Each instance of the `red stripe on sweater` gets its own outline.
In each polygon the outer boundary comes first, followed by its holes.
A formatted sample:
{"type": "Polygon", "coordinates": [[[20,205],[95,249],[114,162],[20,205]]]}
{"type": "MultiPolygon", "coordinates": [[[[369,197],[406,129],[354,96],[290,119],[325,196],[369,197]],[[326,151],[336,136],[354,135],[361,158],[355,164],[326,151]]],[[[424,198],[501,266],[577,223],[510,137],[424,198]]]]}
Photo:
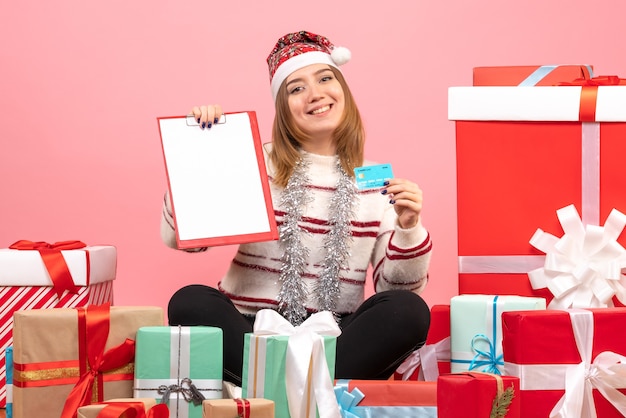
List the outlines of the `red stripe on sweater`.
{"type": "Polygon", "coordinates": [[[430,237],[428,233],[426,237],[426,238],[418,245],[414,247],[404,249],[396,246],[392,244],[393,233],[388,245],[388,249],[395,252],[406,253],[417,251],[421,248],[427,246],[427,244],[430,248],[432,245],[430,241],[430,237]]]}

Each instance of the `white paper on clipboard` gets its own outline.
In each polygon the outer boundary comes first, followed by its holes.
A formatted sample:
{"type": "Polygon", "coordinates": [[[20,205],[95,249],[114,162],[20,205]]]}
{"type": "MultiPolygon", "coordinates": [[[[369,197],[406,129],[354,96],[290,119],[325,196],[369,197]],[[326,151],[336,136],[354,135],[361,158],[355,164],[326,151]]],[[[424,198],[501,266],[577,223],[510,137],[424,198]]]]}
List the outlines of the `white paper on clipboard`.
{"type": "Polygon", "coordinates": [[[190,248],[272,240],[279,239],[269,190],[269,186],[255,112],[226,113],[224,123],[215,124],[209,129],[201,129],[194,123],[190,124],[186,116],[157,118],[159,127],[173,210],[179,248],[190,248]]]}

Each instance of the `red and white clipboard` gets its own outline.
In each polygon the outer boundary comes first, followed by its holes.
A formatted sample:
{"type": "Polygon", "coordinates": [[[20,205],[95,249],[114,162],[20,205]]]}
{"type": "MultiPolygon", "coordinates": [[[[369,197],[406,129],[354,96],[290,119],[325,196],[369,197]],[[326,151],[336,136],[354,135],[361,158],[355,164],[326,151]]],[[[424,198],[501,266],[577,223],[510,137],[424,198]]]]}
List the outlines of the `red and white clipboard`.
{"type": "Polygon", "coordinates": [[[275,240],[279,238],[269,188],[269,184],[255,111],[226,113],[220,121],[209,129],[201,129],[192,116],[157,117],[175,223],[178,247],[182,249],[275,240]]]}

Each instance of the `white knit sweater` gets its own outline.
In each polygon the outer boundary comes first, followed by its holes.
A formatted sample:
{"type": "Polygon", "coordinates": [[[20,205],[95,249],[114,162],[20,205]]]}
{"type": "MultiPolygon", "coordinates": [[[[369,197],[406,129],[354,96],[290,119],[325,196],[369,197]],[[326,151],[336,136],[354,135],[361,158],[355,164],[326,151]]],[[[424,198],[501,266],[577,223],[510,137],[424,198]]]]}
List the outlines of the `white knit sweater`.
{"type": "MultiPolygon", "coordinates": [[[[348,268],[342,272],[340,279],[341,291],[336,313],[340,315],[354,312],[364,299],[364,290],[369,262],[373,267],[374,288],[378,292],[391,289],[406,289],[420,293],[426,285],[432,245],[428,232],[420,222],[413,228],[403,229],[398,226],[396,214],[387,196],[382,195],[379,189],[359,191],[355,212],[357,217],[352,222],[352,240],[348,268]]],[[[282,249],[279,241],[241,244],[228,270],[217,287],[230,298],[242,313],[253,314],[260,309],[277,307],[277,298],[281,285],[279,278],[280,274],[282,249]]],[[[302,278],[310,291],[306,307],[309,312],[315,312],[317,308],[313,291],[325,253],[323,246],[324,234],[328,232],[328,203],[335,189],[339,174],[336,168],[337,157],[317,155],[303,152],[303,157],[309,160],[308,178],[314,183],[308,186],[313,199],[303,211],[301,227],[311,233],[303,233],[303,242],[310,250],[306,271],[302,278]]],[[[161,236],[166,245],[176,249],[176,240],[170,200],[166,193],[161,222],[161,236]]],[[[283,220],[284,211],[280,204],[282,189],[272,184],[272,170],[265,155],[276,222],[280,226],[283,220]]]]}

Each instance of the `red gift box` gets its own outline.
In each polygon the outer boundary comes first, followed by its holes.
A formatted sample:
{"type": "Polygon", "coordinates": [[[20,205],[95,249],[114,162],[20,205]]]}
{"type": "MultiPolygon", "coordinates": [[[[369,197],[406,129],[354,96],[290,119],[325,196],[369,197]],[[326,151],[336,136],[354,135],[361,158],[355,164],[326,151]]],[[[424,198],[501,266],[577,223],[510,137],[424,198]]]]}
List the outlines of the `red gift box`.
{"type": "MultiPolygon", "coordinates": [[[[555,211],[572,204],[581,212],[583,223],[597,225],[615,208],[623,212],[626,208],[626,194],[622,192],[626,177],[621,156],[626,153],[626,87],[612,85],[606,86],[500,87],[495,86],[467,87],[450,87],[449,92],[449,120],[456,120],[457,194],[459,274],[459,294],[467,293],[533,296],[543,297],[550,301],[552,296],[546,289],[533,290],[526,273],[543,265],[545,256],[528,242],[538,227],[559,237],[562,233],[555,211]]],[[[622,235],[617,242],[626,245],[626,237],[622,235]]]]}
{"type": "MultiPolygon", "coordinates": [[[[626,412],[626,359],[626,339],[621,333],[626,317],[626,308],[615,308],[527,311],[506,312],[502,314],[503,334],[504,374],[520,377],[521,414],[525,418],[546,418],[564,396],[566,387],[569,399],[595,409],[599,418],[623,417],[626,412]],[[620,413],[606,398],[603,392],[620,404],[620,413]],[[614,384],[618,389],[610,386],[614,384]]],[[[591,417],[575,405],[569,405],[571,417],[591,417]]]]}
{"type": "Polygon", "coordinates": [[[497,375],[478,372],[463,372],[441,375],[437,381],[437,401],[439,418],[456,418],[460,417],[469,418],[490,417],[494,406],[494,400],[497,396],[501,400],[505,391],[509,391],[504,397],[512,395],[505,415],[496,415],[508,418],[518,418],[522,416],[526,418],[526,415],[520,415],[519,387],[520,381],[518,377],[497,375]]]}
{"type": "Polygon", "coordinates": [[[51,244],[21,240],[15,243],[9,248],[0,248],[0,407],[4,407],[6,399],[5,374],[6,365],[4,356],[5,350],[13,342],[13,313],[20,310],[82,307],[91,304],[97,305],[108,302],[113,303],[113,282],[116,276],[117,252],[115,246],[87,246],[79,241],[67,241],[51,244]]]}
{"type": "Polygon", "coordinates": [[[379,380],[336,380],[335,392],[342,412],[342,416],[356,416],[387,417],[396,416],[406,418],[437,418],[437,382],[396,381],[392,380],[383,381],[379,380]]]}
{"type": "Polygon", "coordinates": [[[588,79],[592,77],[593,73],[593,67],[589,65],[544,65],[540,66],[498,66],[476,67],[473,70],[473,86],[516,86],[520,85],[549,86],[555,85],[563,81],[568,81],[581,78],[588,79]]]}
{"type": "Polygon", "coordinates": [[[450,373],[450,305],[434,305],[431,309],[431,317],[430,326],[425,345],[411,354],[398,368],[394,374],[395,380],[430,381],[436,381],[439,374],[450,373]]]}

